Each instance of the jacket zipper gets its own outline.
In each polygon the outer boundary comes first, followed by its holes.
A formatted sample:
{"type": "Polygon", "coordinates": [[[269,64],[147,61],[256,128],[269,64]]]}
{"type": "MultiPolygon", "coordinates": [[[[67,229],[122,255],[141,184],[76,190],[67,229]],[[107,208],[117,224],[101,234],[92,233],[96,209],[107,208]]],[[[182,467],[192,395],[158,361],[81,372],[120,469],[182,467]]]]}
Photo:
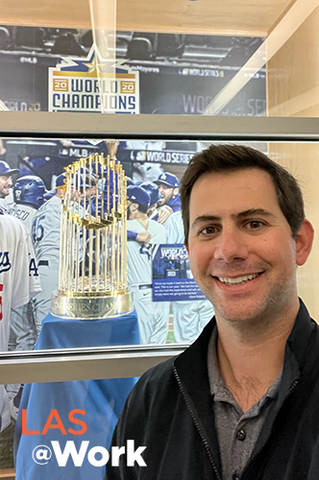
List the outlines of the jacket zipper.
{"type": "MultiPolygon", "coordinates": [[[[240,478],[243,479],[245,478],[245,473],[254,459],[256,458],[265,446],[269,439],[270,438],[271,432],[270,432],[264,443],[260,447],[252,456],[244,469],[240,478]]],[[[290,387],[284,398],[279,406],[278,411],[275,418],[277,418],[280,411],[283,405],[292,392],[296,387],[299,382],[299,380],[295,380],[290,387]]]]}
{"type": "Polygon", "coordinates": [[[222,480],[219,474],[218,470],[214,461],[212,457],[211,450],[207,440],[204,435],[199,424],[195,413],[189,400],[188,395],[185,391],[182,383],[180,379],[177,371],[175,365],[173,368],[174,374],[183,397],[186,403],[188,409],[190,413],[196,427],[200,435],[201,439],[204,444],[205,449],[207,453],[212,466],[216,476],[217,480],[222,480]]]}

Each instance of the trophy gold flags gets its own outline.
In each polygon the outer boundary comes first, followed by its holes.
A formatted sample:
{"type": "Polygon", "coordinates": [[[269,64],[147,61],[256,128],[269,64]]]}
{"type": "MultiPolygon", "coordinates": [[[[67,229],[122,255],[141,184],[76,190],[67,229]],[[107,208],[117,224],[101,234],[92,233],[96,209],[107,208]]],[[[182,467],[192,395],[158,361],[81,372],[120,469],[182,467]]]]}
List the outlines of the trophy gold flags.
{"type": "Polygon", "coordinates": [[[122,166],[116,158],[117,142],[108,142],[108,156],[95,154],[81,159],[66,167],[65,180],[62,192],[62,202],[60,248],[59,281],[58,291],[52,293],[51,312],[56,316],[83,319],[94,319],[125,314],[133,310],[132,296],[127,286],[127,272],[126,243],[127,239],[126,214],[127,207],[126,178],[122,166]]]}

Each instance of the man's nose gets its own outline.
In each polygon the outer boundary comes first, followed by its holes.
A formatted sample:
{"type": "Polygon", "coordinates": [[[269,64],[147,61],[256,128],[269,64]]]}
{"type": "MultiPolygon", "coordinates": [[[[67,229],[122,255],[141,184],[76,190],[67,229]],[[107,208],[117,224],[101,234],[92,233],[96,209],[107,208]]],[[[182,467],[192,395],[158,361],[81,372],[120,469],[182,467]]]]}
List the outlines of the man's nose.
{"type": "Polygon", "coordinates": [[[221,232],[217,240],[215,252],[215,257],[217,260],[221,260],[228,263],[241,259],[242,260],[247,258],[248,254],[247,242],[244,233],[235,227],[225,227],[221,232]]]}

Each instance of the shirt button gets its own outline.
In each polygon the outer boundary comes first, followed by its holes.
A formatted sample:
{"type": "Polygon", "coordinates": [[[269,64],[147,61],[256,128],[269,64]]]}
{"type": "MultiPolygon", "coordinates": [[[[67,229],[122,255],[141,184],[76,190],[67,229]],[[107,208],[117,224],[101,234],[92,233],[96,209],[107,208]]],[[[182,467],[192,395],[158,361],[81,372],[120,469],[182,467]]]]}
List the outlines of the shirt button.
{"type": "Polygon", "coordinates": [[[236,439],[240,441],[244,441],[246,437],[246,434],[244,430],[242,429],[238,431],[236,435],[236,439]]]}
{"type": "Polygon", "coordinates": [[[235,472],[232,476],[232,480],[240,480],[240,478],[238,474],[236,473],[235,472]]]}

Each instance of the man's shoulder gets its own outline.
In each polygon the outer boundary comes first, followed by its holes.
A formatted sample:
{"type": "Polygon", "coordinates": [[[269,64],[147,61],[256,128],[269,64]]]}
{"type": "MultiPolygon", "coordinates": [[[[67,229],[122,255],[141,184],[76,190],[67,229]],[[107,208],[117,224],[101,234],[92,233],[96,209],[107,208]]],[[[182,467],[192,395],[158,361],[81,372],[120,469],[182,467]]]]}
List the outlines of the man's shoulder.
{"type": "Polygon", "coordinates": [[[3,214],[0,218],[0,222],[2,225],[5,231],[7,231],[7,229],[15,230],[15,231],[25,235],[29,233],[22,221],[20,220],[16,217],[12,215],[7,214],[3,214]]]}
{"type": "Polygon", "coordinates": [[[135,405],[149,405],[153,404],[155,399],[158,406],[161,402],[161,397],[165,403],[167,400],[167,391],[169,391],[169,397],[172,398],[174,384],[177,388],[177,383],[174,374],[174,357],[167,360],[147,370],[141,377],[135,386],[132,391],[130,400],[135,405]]]}
{"type": "Polygon", "coordinates": [[[36,212],[34,216],[36,218],[40,217],[42,215],[47,212],[51,210],[56,210],[60,213],[61,205],[61,200],[57,196],[53,196],[42,205],[40,207],[36,212]]]}
{"type": "Polygon", "coordinates": [[[141,376],[140,381],[142,383],[148,384],[151,386],[157,386],[159,381],[170,378],[174,378],[174,361],[176,357],[174,357],[162,362],[155,366],[149,369],[141,376]]]}
{"type": "Polygon", "coordinates": [[[150,219],[149,222],[149,230],[152,230],[157,232],[161,232],[165,233],[166,231],[164,225],[161,224],[154,220],[150,219]]]}

